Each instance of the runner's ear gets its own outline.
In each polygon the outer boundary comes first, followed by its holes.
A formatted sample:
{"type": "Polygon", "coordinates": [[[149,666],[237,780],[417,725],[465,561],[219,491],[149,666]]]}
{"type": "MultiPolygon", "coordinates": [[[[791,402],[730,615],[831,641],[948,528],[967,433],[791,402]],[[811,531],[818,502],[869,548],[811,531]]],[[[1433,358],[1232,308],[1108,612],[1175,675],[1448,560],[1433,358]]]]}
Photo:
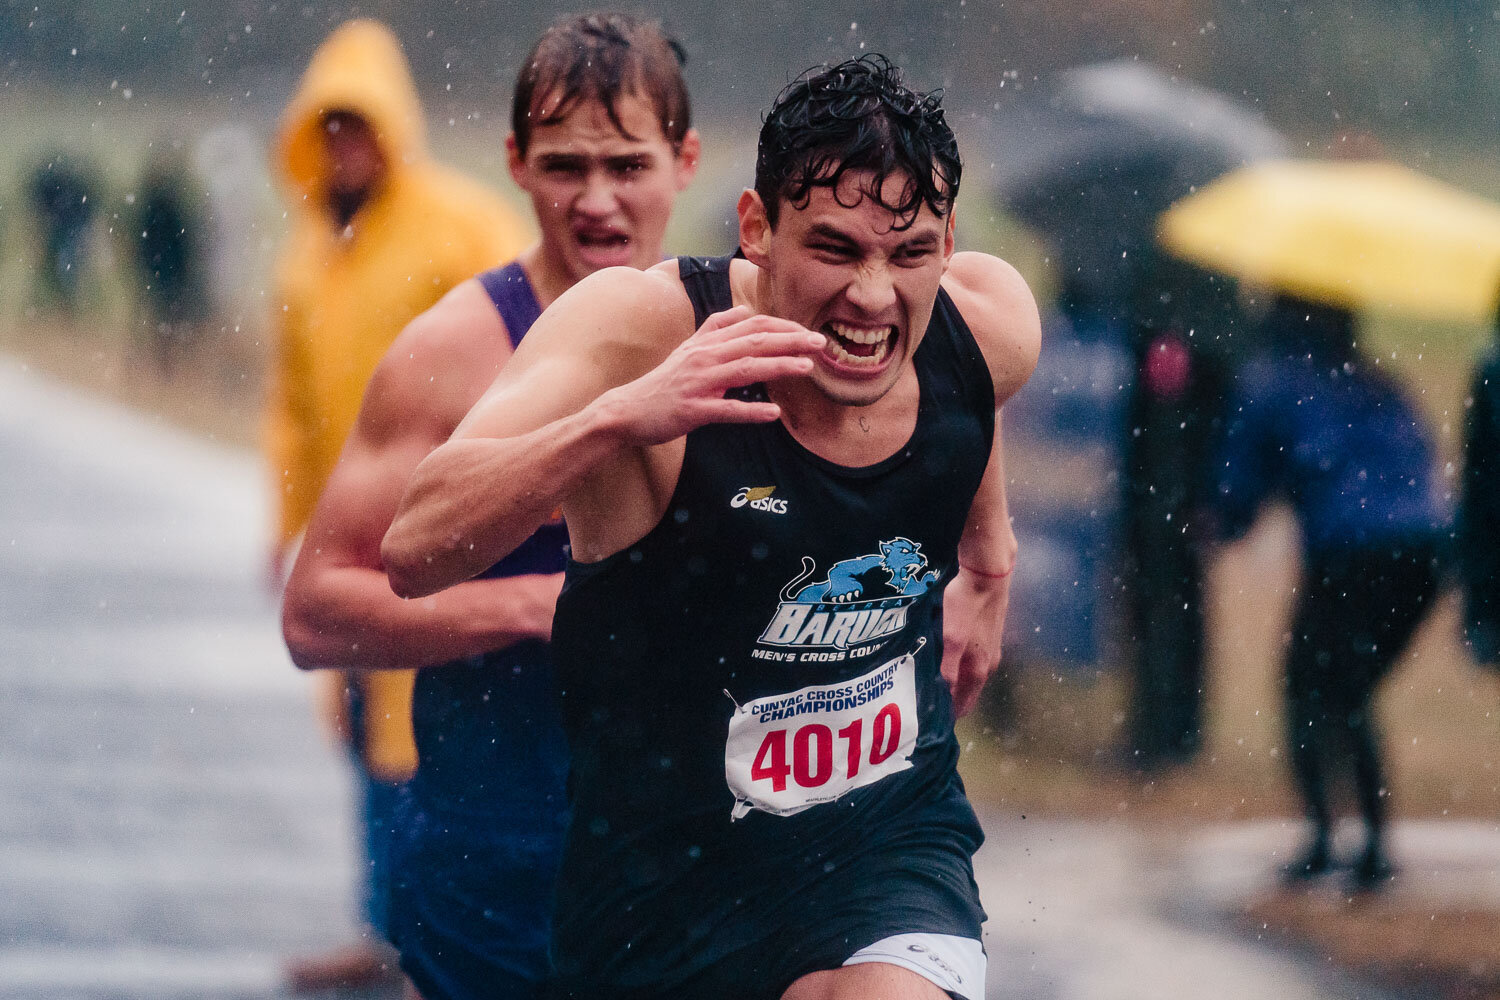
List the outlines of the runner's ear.
{"type": "Polygon", "coordinates": [[[701,142],[697,129],[689,129],[679,144],[675,154],[678,190],[684,190],[690,183],[696,174],[699,164],[701,152],[701,142]]]}
{"type": "Polygon", "coordinates": [[[745,189],[739,198],[737,209],[740,226],[740,247],[746,258],[758,266],[764,267],[768,261],[771,227],[763,203],[758,193],[751,189],[745,189]]]}
{"type": "Polygon", "coordinates": [[[515,135],[511,133],[507,137],[505,141],[508,168],[512,178],[524,191],[526,187],[525,180],[526,166],[524,160],[519,151],[515,135]]]}

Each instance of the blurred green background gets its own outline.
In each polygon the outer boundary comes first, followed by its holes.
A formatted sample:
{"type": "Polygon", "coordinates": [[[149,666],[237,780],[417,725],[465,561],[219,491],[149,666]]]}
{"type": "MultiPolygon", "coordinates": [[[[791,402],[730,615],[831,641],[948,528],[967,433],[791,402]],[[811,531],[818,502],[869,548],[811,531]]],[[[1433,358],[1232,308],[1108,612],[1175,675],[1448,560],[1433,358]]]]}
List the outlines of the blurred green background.
{"type": "MultiPolygon", "coordinates": [[[[708,4],[655,2],[629,6],[661,18],[685,42],[697,120],[705,135],[706,166],[676,215],[671,247],[714,252],[727,244],[732,193],[747,180],[757,116],[781,85],[805,66],[863,51],[887,52],[923,87],[941,86],[961,139],[968,137],[960,235],[966,245],[1003,254],[1023,269],[1044,301],[1054,286],[1041,246],[999,212],[986,190],[996,151],[973,145],[986,123],[1071,66],[1104,59],[1133,58],[1221,92],[1262,114],[1306,155],[1323,155],[1341,134],[1366,133],[1399,161],[1483,194],[1500,197],[1500,166],[1493,140],[1500,103],[1500,17],[1490,5],[1464,0],[1298,3],[1120,0],[1011,4],[990,0],[940,2],[708,4]]],[[[439,156],[516,195],[504,174],[503,145],[514,66],[541,27],[572,5],[469,2],[439,4],[222,2],[157,5],[101,0],[84,4],[9,2],[0,11],[0,311],[6,344],[51,356],[57,326],[79,325],[41,312],[33,294],[32,228],[22,191],[27,172],[59,154],[87,162],[98,175],[103,218],[124,221],[148,156],[164,152],[194,166],[199,183],[228,185],[239,214],[226,229],[232,278],[219,291],[224,327],[213,352],[228,371],[231,413],[218,406],[215,432],[240,439],[254,408],[268,263],[282,228],[277,192],[260,156],[308,55],[333,26],[352,15],[387,20],[403,39],[426,102],[431,143],[439,156]]],[[[89,307],[76,331],[99,370],[87,376],[122,384],[136,311],[116,230],[83,289],[89,307]]],[[[1482,331],[1404,325],[1373,330],[1375,339],[1448,361],[1467,357],[1482,331]]]]}

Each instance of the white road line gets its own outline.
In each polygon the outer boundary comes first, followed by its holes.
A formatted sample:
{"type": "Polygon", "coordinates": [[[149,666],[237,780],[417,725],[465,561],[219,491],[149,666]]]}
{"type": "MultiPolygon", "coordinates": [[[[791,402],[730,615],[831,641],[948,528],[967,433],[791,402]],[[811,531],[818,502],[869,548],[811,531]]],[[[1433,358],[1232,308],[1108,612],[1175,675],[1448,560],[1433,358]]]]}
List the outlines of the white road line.
{"type": "Polygon", "coordinates": [[[186,619],[158,624],[138,621],[107,622],[96,628],[83,621],[71,627],[0,630],[0,676],[8,689],[27,688],[105,694],[116,691],[155,695],[178,693],[206,698],[257,694],[276,695],[305,702],[313,678],[292,666],[273,618],[268,611],[263,619],[186,619]],[[39,665],[23,676],[16,673],[19,664],[39,665]]]}
{"type": "Polygon", "coordinates": [[[268,898],[278,893],[326,890],[334,896],[352,883],[356,866],[342,837],[339,842],[307,846],[296,852],[288,848],[276,854],[239,849],[215,851],[214,846],[200,841],[179,848],[108,849],[94,843],[81,850],[60,850],[53,846],[28,847],[9,843],[0,855],[0,894],[10,894],[4,887],[38,886],[66,886],[71,890],[86,888],[107,897],[134,895],[147,888],[180,895],[206,890],[219,894],[232,890],[268,898]]]}
{"type": "Polygon", "coordinates": [[[33,991],[44,990],[52,997],[60,991],[114,991],[139,996],[172,992],[212,997],[233,993],[273,993],[281,983],[280,959],[276,956],[228,951],[218,953],[162,948],[123,947],[107,949],[84,949],[60,946],[56,947],[0,947],[0,997],[38,995],[33,991]]]}
{"type": "Polygon", "coordinates": [[[214,443],[134,410],[94,398],[34,371],[12,357],[0,356],[0,433],[34,444],[56,467],[95,476],[116,488],[158,495],[167,507],[209,512],[253,526],[266,523],[265,478],[253,452],[214,443]]]}

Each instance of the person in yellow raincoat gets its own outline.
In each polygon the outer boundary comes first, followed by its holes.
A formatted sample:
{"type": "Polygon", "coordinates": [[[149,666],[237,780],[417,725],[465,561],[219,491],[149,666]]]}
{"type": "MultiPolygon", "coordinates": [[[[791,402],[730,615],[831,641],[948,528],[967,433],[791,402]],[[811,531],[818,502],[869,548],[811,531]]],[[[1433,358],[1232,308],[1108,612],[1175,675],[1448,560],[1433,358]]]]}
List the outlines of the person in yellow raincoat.
{"type": "MultiPolygon", "coordinates": [[[[515,256],[529,241],[527,226],[490,190],[431,159],[425,147],[422,110],[399,42],[382,24],[362,19],[339,26],[317,51],[283,117],[275,152],[291,215],[290,235],[280,257],[273,319],[277,332],[266,427],[266,447],[277,505],[277,527],[270,559],[271,578],[279,583],[287,557],[307,523],[356,417],[365,385],[383,354],[402,328],[460,282],[515,256]]],[[[415,771],[416,753],[411,731],[412,671],[330,672],[325,705],[350,745],[362,783],[367,849],[366,918],[383,933],[385,841],[397,786],[415,771]]],[[[386,975],[387,952],[370,941],[291,967],[292,986],[307,988],[372,981],[386,975]]]]}

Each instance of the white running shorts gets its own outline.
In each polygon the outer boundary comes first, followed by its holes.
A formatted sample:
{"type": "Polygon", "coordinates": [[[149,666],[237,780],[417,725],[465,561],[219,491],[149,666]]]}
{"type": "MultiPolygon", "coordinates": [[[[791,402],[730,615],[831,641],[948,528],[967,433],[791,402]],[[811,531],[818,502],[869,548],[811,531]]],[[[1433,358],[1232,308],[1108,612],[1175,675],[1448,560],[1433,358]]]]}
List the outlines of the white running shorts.
{"type": "Polygon", "coordinates": [[[844,962],[845,966],[871,962],[884,962],[912,971],[957,997],[967,1000],[984,1000],[984,987],[987,959],[980,941],[954,935],[927,933],[909,933],[886,937],[856,952],[844,962]]]}

